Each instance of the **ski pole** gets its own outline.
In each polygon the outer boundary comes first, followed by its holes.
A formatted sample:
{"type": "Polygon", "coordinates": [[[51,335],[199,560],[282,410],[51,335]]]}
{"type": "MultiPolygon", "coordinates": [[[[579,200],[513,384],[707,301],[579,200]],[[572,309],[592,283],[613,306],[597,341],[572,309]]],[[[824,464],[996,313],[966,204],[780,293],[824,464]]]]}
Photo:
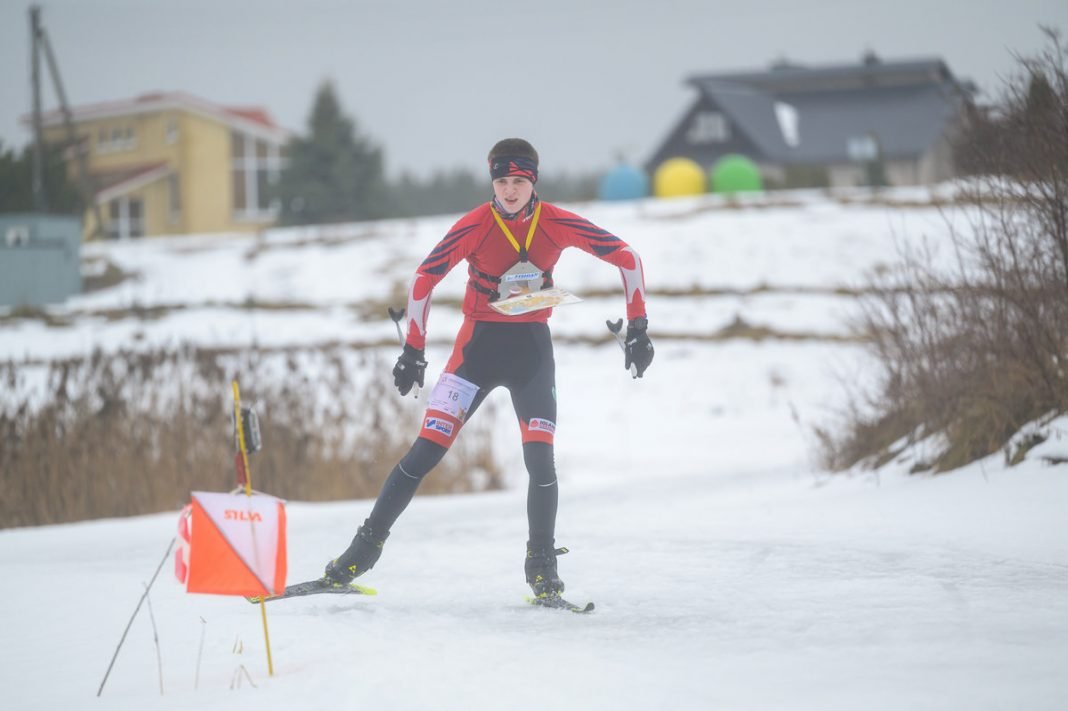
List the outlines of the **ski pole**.
{"type": "Polygon", "coordinates": [[[202,624],[202,631],[200,639],[200,644],[198,649],[198,653],[195,678],[194,683],[194,689],[197,690],[199,685],[199,676],[201,664],[205,633],[206,621],[203,617],[199,617],[202,624]]]}
{"type": "Polygon", "coordinates": [[[122,635],[97,692],[97,696],[100,697],[104,687],[123,644],[135,618],[145,600],[161,569],[168,558],[173,547],[176,539],[172,538],[163,557],[160,562],[154,574],[145,589],[122,635]]]}
{"type": "MultiPolygon", "coordinates": [[[[153,637],[155,645],[157,657],[157,664],[159,676],[160,694],[164,696],[164,688],[162,672],[162,662],[159,642],[158,631],[154,618],[150,597],[145,596],[148,606],[149,615],[153,630],[153,637]]],[[[148,585],[144,584],[147,596],[148,590],[148,585]]]]}
{"type": "MultiPolygon", "coordinates": [[[[406,309],[395,309],[392,307],[387,307],[388,312],[397,329],[398,341],[403,349],[405,341],[400,324],[400,321],[405,317],[406,309]]],[[[413,393],[414,398],[418,399],[419,391],[420,387],[417,383],[413,383],[413,393]]]]}
{"type": "MultiPolygon", "coordinates": [[[[614,322],[606,319],[606,324],[608,328],[612,333],[622,350],[626,353],[626,346],[625,339],[622,333],[623,323],[621,318],[614,322]]],[[[633,379],[638,378],[636,364],[632,363],[629,369],[633,379]]]]}

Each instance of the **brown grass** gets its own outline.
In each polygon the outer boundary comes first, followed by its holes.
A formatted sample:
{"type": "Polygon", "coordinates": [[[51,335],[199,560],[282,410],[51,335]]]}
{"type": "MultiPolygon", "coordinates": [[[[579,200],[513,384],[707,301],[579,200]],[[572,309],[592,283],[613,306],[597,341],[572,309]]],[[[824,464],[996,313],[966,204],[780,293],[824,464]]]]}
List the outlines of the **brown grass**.
{"type": "MultiPolygon", "coordinates": [[[[387,378],[390,366],[373,353],[336,349],[269,354],[253,351],[237,355],[185,348],[181,350],[94,356],[47,365],[45,392],[31,393],[31,367],[10,363],[0,364],[3,396],[0,400],[0,528],[142,514],[177,509],[187,501],[190,490],[228,490],[235,487],[231,378],[238,377],[244,404],[253,404],[260,418],[264,448],[250,458],[254,488],[285,498],[310,501],[374,497],[388,472],[412,442],[422,405],[400,399],[387,378]],[[381,375],[362,385],[352,377],[356,372],[381,375]]],[[[423,484],[419,493],[448,493],[502,488],[502,479],[485,431],[493,415],[486,413],[465,428],[466,435],[423,484]]]]}
{"type": "Polygon", "coordinates": [[[863,460],[878,464],[888,459],[890,443],[939,434],[946,443],[927,465],[936,471],[948,471],[1005,448],[1022,426],[1050,414],[1068,411],[1068,178],[1068,76],[1065,52],[1056,35],[1050,32],[1051,48],[1039,58],[1020,62],[1025,75],[1008,88],[998,121],[979,122],[961,141],[962,156],[983,171],[964,201],[977,207],[969,232],[953,231],[953,264],[940,270],[929,251],[903,252],[900,266],[877,277],[865,304],[862,328],[882,370],[880,386],[865,403],[852,407],[843,434],[820,433],[828,465],[843,469],[863,460]]]}

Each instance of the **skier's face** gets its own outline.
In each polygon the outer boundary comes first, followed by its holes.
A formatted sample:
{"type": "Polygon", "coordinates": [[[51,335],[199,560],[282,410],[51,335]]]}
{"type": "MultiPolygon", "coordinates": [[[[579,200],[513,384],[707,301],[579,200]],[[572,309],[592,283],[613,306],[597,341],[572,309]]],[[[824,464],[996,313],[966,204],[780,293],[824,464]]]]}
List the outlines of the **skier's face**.
{"type": "Polygon", "coordinates": [[[492,180],[495,196],[507,213],[515,213],[528,203],[531,198],[534,186],[529,179],[518,176],[506,176],[492,180]]]}

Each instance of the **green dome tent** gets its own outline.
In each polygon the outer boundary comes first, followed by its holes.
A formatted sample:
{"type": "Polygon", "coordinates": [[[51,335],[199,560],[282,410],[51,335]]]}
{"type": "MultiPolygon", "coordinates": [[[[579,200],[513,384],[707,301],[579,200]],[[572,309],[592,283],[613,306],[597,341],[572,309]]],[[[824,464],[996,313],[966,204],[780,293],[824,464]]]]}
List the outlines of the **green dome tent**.
{"type": "Polygon", "coordinates": [[[712,168],[710,172],[710,183],[712,192],[717,194],[759,191],[763,190],[762,178],[758,167],[751,159],[739,154],[729,154],[719,159],[712,168]]]}

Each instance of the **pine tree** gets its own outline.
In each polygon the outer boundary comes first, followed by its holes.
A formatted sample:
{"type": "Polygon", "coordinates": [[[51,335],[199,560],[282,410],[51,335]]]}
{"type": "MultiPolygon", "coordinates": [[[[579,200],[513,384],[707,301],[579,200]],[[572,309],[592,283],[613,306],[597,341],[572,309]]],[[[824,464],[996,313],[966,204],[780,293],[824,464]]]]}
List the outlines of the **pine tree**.
{"type": "MultiPolygon", "coordinates": [[[[33,145],[27,145],[22,149],[21,154],[0,144],[0,213],[36,212],[32,186],[33,164],[33,145]]],[[[47,201],[47,212],[54,214],[81,215],[83,203],[76,186],[68,176],[61,146],[46,145],[44,156],[44,188],[47,201]]]]}
{"type": "Polygon", "coordinates": [[[308,224],[375,219],[388,215],[388,193],[383,174],[383,158],[381,149],[357,133],[355,120],[344,114],[331,83],[325,81],[317,92],[308,124],[309,136],[293,138],[287,149],[288,163],[277,188],[282,207],[281,220],[283,224],[308,224]]]}

